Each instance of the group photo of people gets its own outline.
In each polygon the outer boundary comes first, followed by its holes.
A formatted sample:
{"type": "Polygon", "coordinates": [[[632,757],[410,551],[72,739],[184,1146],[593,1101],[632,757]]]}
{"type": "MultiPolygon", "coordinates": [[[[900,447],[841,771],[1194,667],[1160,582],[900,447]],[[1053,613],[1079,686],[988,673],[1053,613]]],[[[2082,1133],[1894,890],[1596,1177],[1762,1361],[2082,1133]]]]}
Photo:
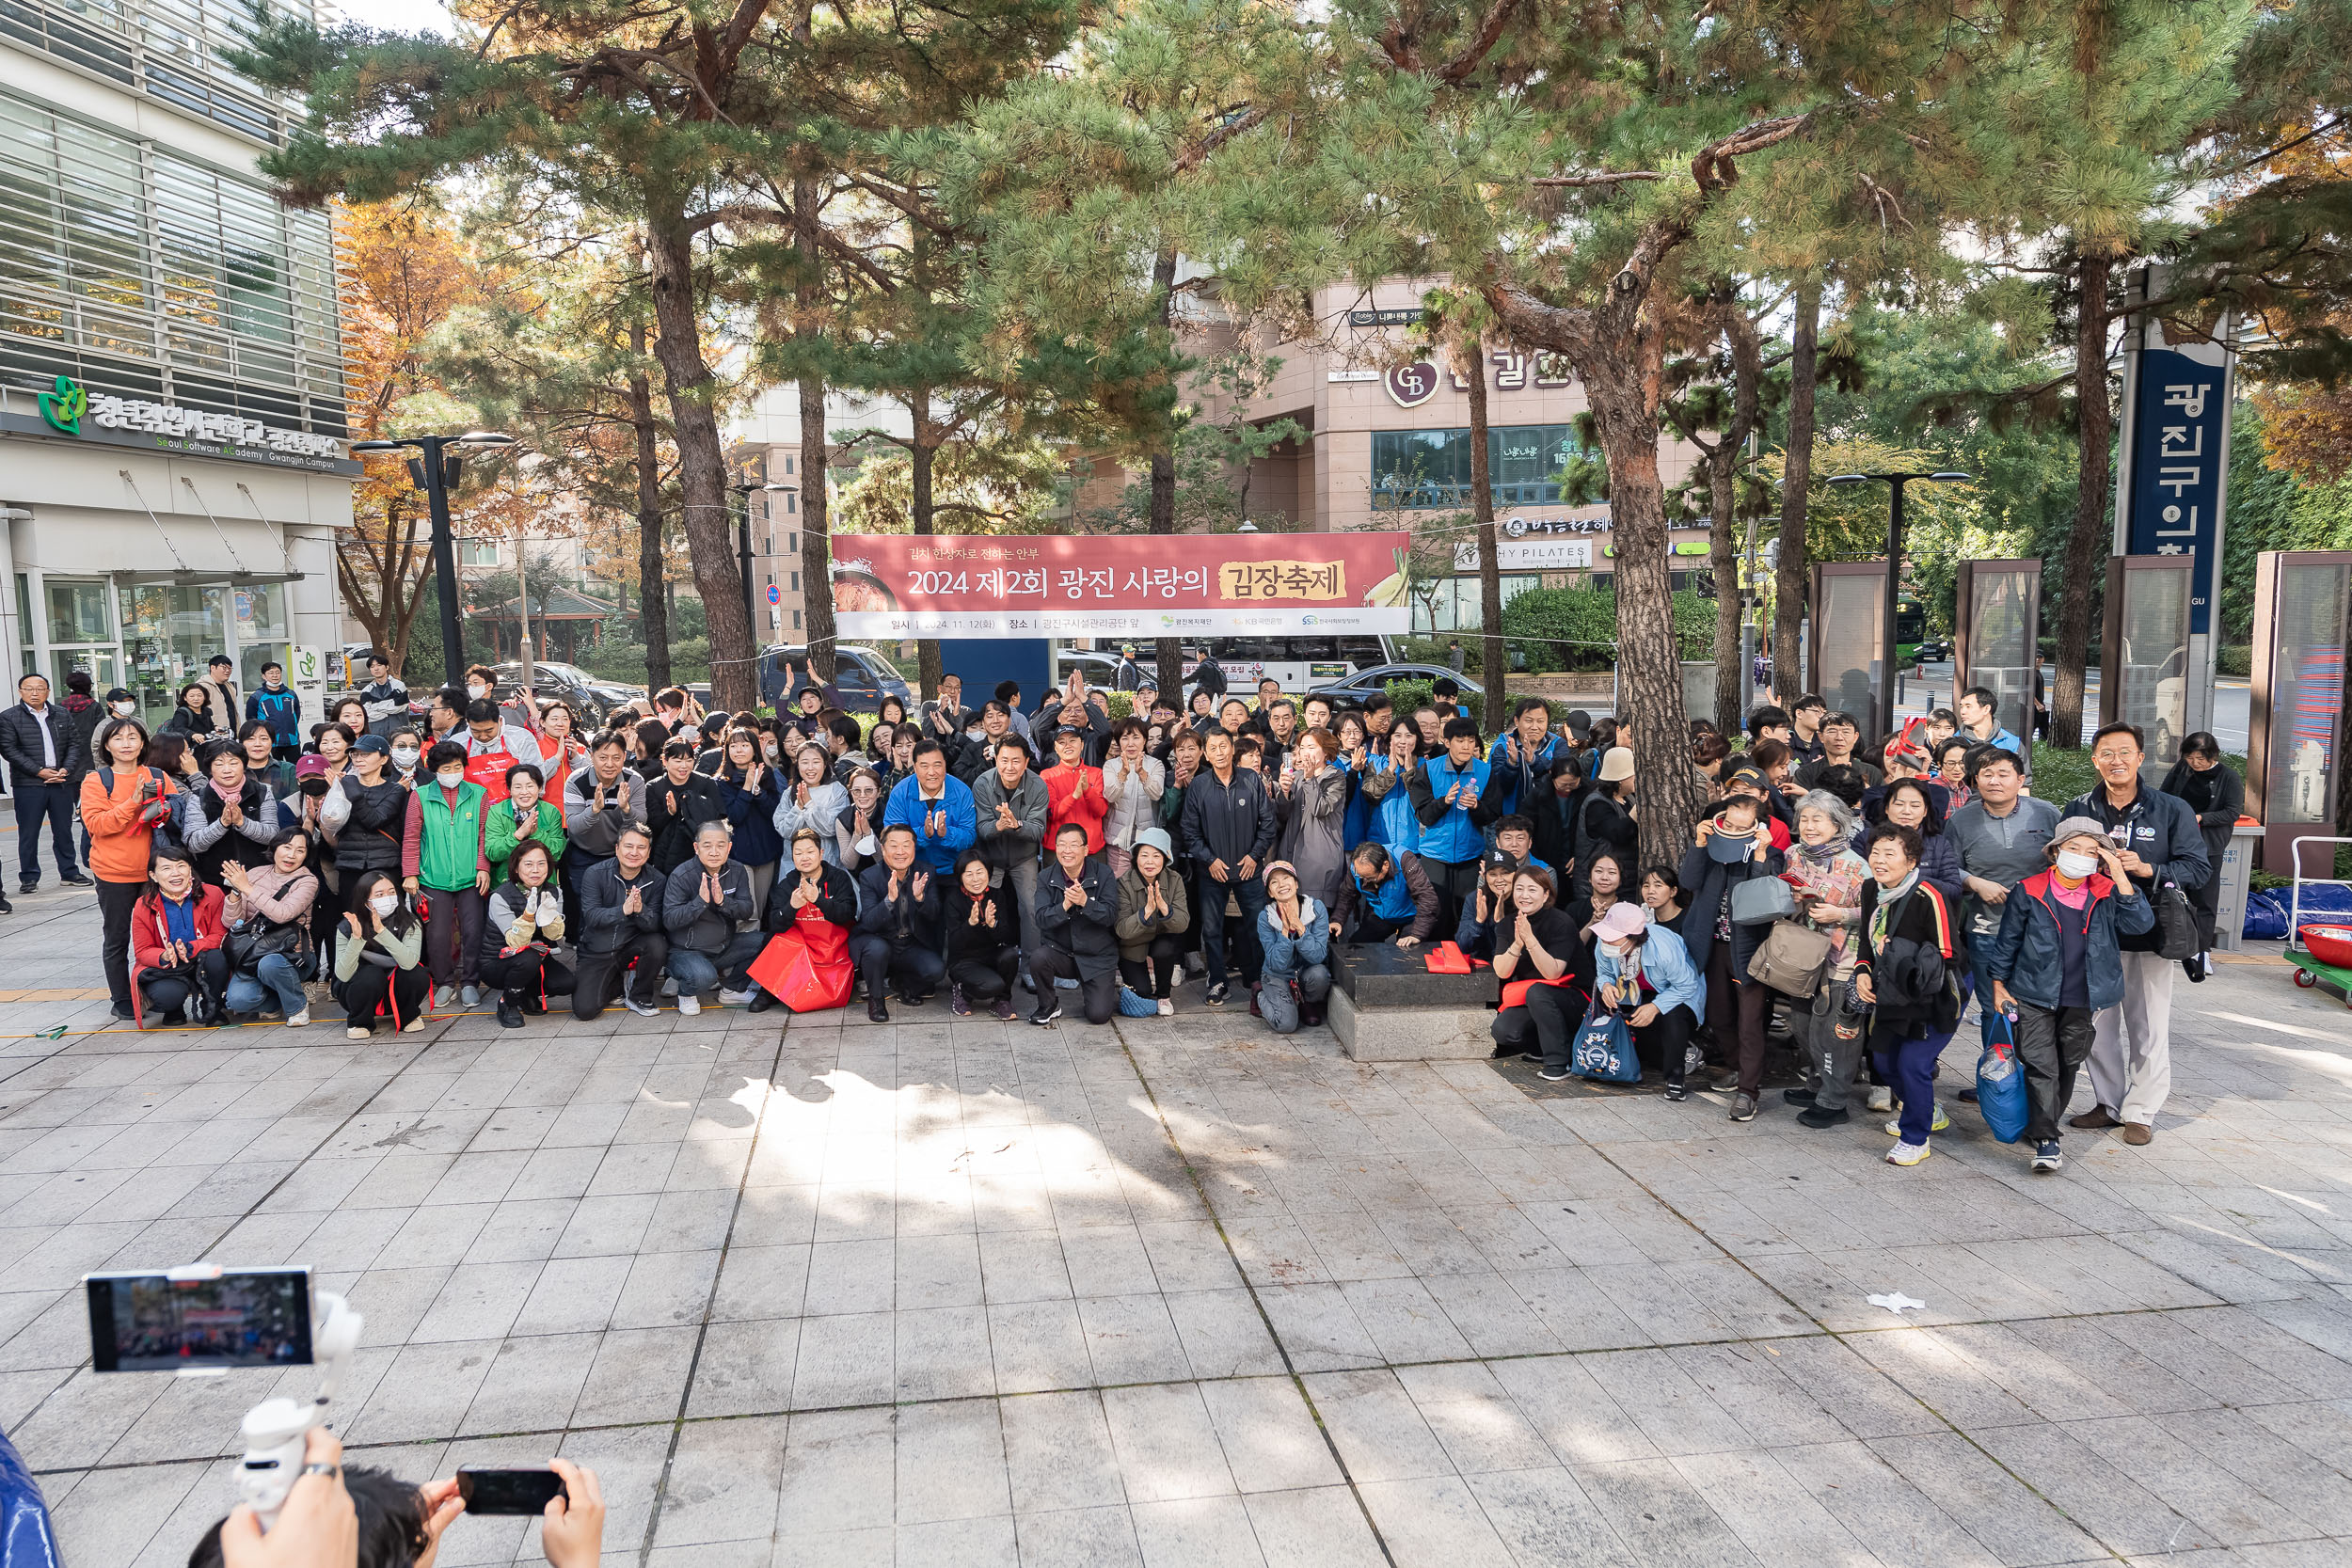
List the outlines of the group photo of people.
{"type": "Polygon", "coordinates": [[[501,698],[486,666],[416,704],[376,656],[366,683],[308,716],[274,664],[241,704],[224,668],[185,688],[169,721],[151,734],[124,690],[52,702],[44,679],[28,674],[0,727],[20,827],[20,888],[38,888],[43,825],[61,880],[96,884],[113,1015],[140,1028],[310,1022],[313,1003],[333,1003],[354,1039],[482,1007],[514,1029],[551,1011],[862,1008],[873,1022],[926,1006],[1037,1023],[1169,1016],[1191,977],[1204,1007],[1245,1012],[1280,1035],[1323,1024],[1343,954],[1374,942],[1493,975],[1495,1053],[1527,1060],[1547,1082],[1576,1077],[1579,1037],[1612,1019],[1669,1101],[1719,1090],[1740,1122],[1760,1114],[1774,1041],[1794,1053],[1780,1101],[1809,1130],[1887,1113],[1894,1164],[1922,1162],[1950,1114],[1934,1088],[1940,1058],[1970,1012],[2012,1048],[2027,1085],[2032,1169],[2062,1167],[2060,1116],[2087,1069],[2097,1103],[2067,1123],[2147,1143],[2169,1087],[2169,1004],[2175,973],[2201,981],[2213,940],[2215,869],[2243,793],[2212,735],[2192,735],[2162,790],[2143,785],[2144,736],[2112,723],[2090,745],[2102,785],[2059,807],[2031,795],[2027,750],[1980,688],[1881,738],[1814,695],[1753,711],[1738,736],[1692,720],[1688,754],[1708,807],[1680,856],[1643,863],[1632,737],[1618,721],[1522,696],[1488,730],[1446,678],[1415,704],[1228,690],[1213,665],[1188,692],[1161,694],[1138,666],[1115,697],[1073,676],[1032,700],[1012,681],[969,695],[953,672],[915,708],[889,695],[864,720],[803,669],[773,713],[706,713],[683,689],[663,689],[592,730],[564,699],[501,698]]]}

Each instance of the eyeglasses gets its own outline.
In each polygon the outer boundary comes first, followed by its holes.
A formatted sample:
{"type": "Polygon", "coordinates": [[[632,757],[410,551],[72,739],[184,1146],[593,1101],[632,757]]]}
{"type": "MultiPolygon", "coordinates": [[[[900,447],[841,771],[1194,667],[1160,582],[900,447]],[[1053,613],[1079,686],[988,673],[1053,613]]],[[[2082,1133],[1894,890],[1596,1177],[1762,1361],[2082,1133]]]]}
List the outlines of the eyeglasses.
{"type": "Polygon", "coordinates": [[[2126,752],[2113,749],[2098,751],[2093,756],[2094,762],[2102,765],[2113,763],[2129,763],[2135,761],[2138,752],[2126,752]]]}

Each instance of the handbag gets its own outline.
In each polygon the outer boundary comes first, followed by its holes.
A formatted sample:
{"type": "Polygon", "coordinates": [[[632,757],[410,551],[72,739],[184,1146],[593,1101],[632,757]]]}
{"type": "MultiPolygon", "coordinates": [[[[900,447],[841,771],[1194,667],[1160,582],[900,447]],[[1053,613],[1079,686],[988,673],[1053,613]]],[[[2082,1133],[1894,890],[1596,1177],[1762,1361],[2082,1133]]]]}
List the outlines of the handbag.
{"type": "Polygon", "coordinates": [[[1600,1082],[1638,1084],[1641,1078],[1641,1068],[1629,1027],[1615,1010],[1589,1013],[1570,1051],[1569,1071],[1572,1075],[1600,1082]]]}
{"type": "Polygon", "coordinates": [[[2169,961],[2181,961],[2194,957],[2202,950],[2201,935],[2185,894],[2173,882],[2168,880],[2151,891],[2149,895],[2155,915],[2156,957],[2169,961]]]}
{"type": "Polygon", "coordinates": [[[1994,1012],[1988,1023],[1987,1038],[1977,1067],[1978,1103],[1988,1128],[2002,1144],[2015,1143],[2023,1134],[2029,1119],[2025,1074],[2016,1054],[2013,1020],[2007,1013],[1994,1012]]]}
{"type": "Polygon", "coordinates": [[[1830,938],[1791,919],[1775,922],[1752,958],[1748,970],[1749,977],[1793,999],[1814,996],[1830,967],[1835,949],[1830,938]]]}
{"type": "Polygon", "coordinates": [[[274,954],[287,958],[299,971],[310,969],[310,943],[308,927],[302,922],[271,923],[248,921],[243,927],[228,932],[226,945],[233,973],[251,974],[262,958],[274,954]]]}
{"type": "Polygon", "coordinates": [[[1729,919],[1735,925],[1754,925],[1790,918],[1799,912],[1791,885],[1781,877],[1752,877],[1734,884],[1730,893],[1729,919]]]}

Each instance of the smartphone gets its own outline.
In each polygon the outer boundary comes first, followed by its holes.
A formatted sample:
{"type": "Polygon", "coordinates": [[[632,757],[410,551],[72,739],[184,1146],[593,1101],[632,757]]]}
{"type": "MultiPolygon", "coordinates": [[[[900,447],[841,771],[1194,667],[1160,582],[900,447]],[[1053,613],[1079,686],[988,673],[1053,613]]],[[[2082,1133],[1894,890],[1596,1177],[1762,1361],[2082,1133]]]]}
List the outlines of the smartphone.
{"type": "Polygon", "coordinates": [[[308,1268],[232,1269],[203,1265],[179,1270],[97,1273],[86,1276],[94,1371],[174,1371],[310,1364],[311,1360],[311,1279],[308,1268]]]}
{"type": "Polygon", "coordinates": [[[541,1515],[551,1499],[568,1497],[562,1477],[550,1468],[507,1468],[462,1465],[455,1471],[459,1493],[469,1515],[541,1515]]]}

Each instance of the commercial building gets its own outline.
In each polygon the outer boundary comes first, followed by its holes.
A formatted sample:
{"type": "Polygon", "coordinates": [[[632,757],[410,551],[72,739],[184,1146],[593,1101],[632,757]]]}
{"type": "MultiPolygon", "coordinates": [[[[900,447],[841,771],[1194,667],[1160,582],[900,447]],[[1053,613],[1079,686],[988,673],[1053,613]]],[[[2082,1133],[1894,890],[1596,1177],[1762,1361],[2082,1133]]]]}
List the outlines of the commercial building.
{"type": "MultiPolygon", "coordinates": [[[[771,641],[791,644],[803,640],[806,599],[803,582],[800,528],[800,400],[797,383],[767,388],[728,428],[730,456],[737,482],[759,487],[747,491],[744,501],[751,522],[754,602],[764,609],[755,626],[771,641]]],[[[903,405],[835,388],[826,397],[826,427],[831,438],[849,432],[880,431],[903,436],[912,433],[912,419],[903,405]]],[[[827,481],[835,489],[855,475],[858,449],[834,442],[830,449],[827,481]]]]}
{"type": "MultiPolygon", "coordinates": [[[[1336,286],[1315,295],[1316,337],[1254,344],[1256,353],[1280,362],[1262,386],[1237,404],[1212,382],[1196,388],[1203,419],[1241,418],[1260,426],[1289,419],[1310,433],[1309,441],[1287,440],[1251,466],[1247,490],[1250,515],[1304,531],[1435,526],[1471,506],[1468,386],[1435,357],[1412,355],[1408,346],[1426,280],[1391,279],[1368,291],[1336,286]]],[[[1577,500],[1559,477],[1578,457],[1599,458],[1578,436],[1574,420],[1587,407],[1583,393],[1564,363],[1502,346],[1486,356],[1490,483],[1503,544],[1505,598],[1525,588],[1582,580],[1605,585],[1613,572],[1607,503],[1577,500]]],[[[1474,537],[1462,533],[1456,579],[1416,613],[1417,630],[1443,632],[1480,625],[1474,537]]],[[[1193,352],[1210,358],[1233,345],[1232,327],[1208,314],[1191,323],[1193,352]]],[[[1684,443],[1668,442],[1661,451],[1661,477],[1670,490],[1687,480],[1697,454],[1684,443]]],[[[1103,504],[1128,477],[1113,468],[1092,476],[1078,504],[1103,504]]],[[[1704,529],[1675,531],[1677,553],[1700,565],[1706,550],[1704,529]]],[[[1678,566],[1677,587],[1691,574],[1678,566]]]]}
{"type": "Polygon", "coordinates": [[[285,210],[255,169],[260,155],[282,142],[298,107],[238,77],[219,57],[250,31],[251,9],[231,0],[8,0],[0,8],[0,668],[10,689],[21,673],[89,669],[100,690],[124,684],[159,718],[215,652],[229,651],[246,686],[271,658],[309,675],[295,650],[331,651],[342,641],[332,541],[352,515],[334,243],[326,214],[285,210]]]}

